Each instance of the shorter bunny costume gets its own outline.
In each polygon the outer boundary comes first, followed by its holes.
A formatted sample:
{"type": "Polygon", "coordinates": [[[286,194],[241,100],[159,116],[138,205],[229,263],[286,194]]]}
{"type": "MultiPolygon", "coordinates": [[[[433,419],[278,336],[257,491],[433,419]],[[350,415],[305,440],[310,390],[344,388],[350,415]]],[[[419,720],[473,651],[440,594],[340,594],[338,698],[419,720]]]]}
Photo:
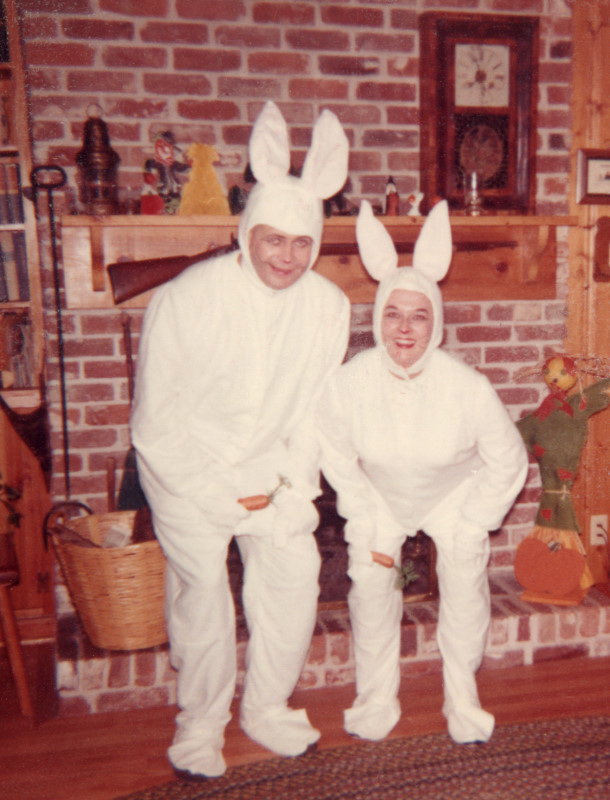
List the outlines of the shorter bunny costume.
{"type": "MultiPolygon", "coordinates": [[[[312,501],[319,493],[319,450],[311,413],[326,380],[344,358],[349,330],[349,303],[340,289],[310,269],[318,254],[323,224],[322,199],[337,193],[347,177],[348,144],[337,118],[327,110],[319,116],[300,179],[288,175],[290,156],[287,127],[277,106],[267,102],[256,122],[250,142],[250,164],[258,182],[251,194],[239,224],[240,251],[194,265],[156,292],[146,312],[138,357],[136,387],[131,424],[140,478],[153,514],[154,529],[167,557],[166,614],[173,666],[177,669],[177,732],[167,754],[175,768],[190,775],[214,777],[226,771],[222,750],[237,674],[234,607],[226,569],[227,547],[235,535],[244,565],[243,603],[249,636],[239,722],[251,738],[280,755],[298,756],[320,737],[303,710],[292,710],[286,705],[304,666],[316,617],[320,560],[313,534],[319,519],[312,501]],[[262,279],[249,249],[257,226],[273,228],[273,242],[302,236],[311,240],[311,258],[289,285],[277,290],[262,279]],[[248,512],[238,499],[271,492],[282,478],[283,488],[266,508],[248,512]]],[[[280,272],[293,269],[292,245],[273,261],[280,272]]]]}
{"type": "MultiPolygon", "coordinates": [[[[359,354],[337,370],[321,398],[318,417],[324,473],[337,492],[339,513],[345,518],[351,585],[348,599],[356,662],[356,701],[345,713],[345,730],[368,740],[384,739],[400,718],[399,690],[400,631],[403,597],[395,582],[396,572],[373,560],[372,553],[383,553],[399,565],[404,539],[423,529],[436,542],[440,603],[437,637],[443,663],[445,715],[451,737],[458,743],[488,740],[493,731],[494,717],[480,707],[474,674],[481,663],[490,616],[487,566],[489,555],[488,531],[498,528],[525,481],[528,458],[517,430],[487,378],[439,349],[443,336],[442,296],[436,283],[445,276],[451,259],[451,235],[447,204],[443,200],[430,211],[415,246],[413,266],[400,268],[392,239],[364,201],[357,221],[357,236],[362,262],[379,284],[372,323],[377,347],[359,354]],[[384,312],[400,295],[429,301],[433,316],[428,346],[418,359],[405,368],[394,361],[383,340],[382,323],[384,312]]],[[[404,341],[411,339],[410,322],[404,322],[404,341]]]]}

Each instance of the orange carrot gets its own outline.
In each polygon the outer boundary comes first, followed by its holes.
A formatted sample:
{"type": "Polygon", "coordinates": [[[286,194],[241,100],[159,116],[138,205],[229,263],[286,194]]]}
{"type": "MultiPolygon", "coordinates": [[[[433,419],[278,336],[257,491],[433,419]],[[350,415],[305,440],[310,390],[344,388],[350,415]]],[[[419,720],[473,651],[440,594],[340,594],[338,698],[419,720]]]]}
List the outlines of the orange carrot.
{"type": "Polygon", "coordinates": [[[250,496],[238,499],[238,502],[244,506],[249,511],[264,509],[269,505],[270,501],[269,496],[264,494],[250,496]]]}
{"type": "Polygon", "coordinates": [[[283,487],[291,488],[291,484],[287,478],[280,475],[278,485],[271,491],[266,494],[254,495],[238,499],[238,502],[244,506],[249,511],[259,510],[266,508],[269,504],[273,502],[275,497],[283,487]]]}
{"type": "Polygon", "coordinates": [[[393,559],[389,556],[385,554],[375,551],[371,551],[372,558],[374,562],[379,564],[387,568],[391,568],[394,567],[394,563],[393,559]]]}

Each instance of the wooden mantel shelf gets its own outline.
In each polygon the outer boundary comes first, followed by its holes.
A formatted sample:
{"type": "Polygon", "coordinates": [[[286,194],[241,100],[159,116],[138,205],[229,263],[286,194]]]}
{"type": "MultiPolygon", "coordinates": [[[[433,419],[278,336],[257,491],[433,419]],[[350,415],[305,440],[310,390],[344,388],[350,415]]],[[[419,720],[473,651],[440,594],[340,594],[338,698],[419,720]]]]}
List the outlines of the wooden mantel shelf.
{"type": "MultiPolygon", "coordinates": [[[[238,218],[231,216],[184,217],[177,216],[124,216],[103,217],[67,216],[62,218],[62,248],[68,308],[111,308],[115,306],[106,266],[119,261],[135,261],[168,256],[191,256],[229,243],[237,231],[238,218]]],[[[442,285],[444,299],[448,301],[465,301],[511,299],[548,299],[556,296],[556,228],[578,224],[576,217],[498,216],[469,217],[456,215],[451,217],[454,253],[449,273],[442,285]]],[[[358,257],[355,236],[355,217],[333,217],[325,221],[321,255],[315,268],[341,287],[353,303],[373,302],[377,284],[368,276],[358,257]]],[[[414,244],[424,221],[423,217],[382,217],[400,255],[400,265],[410,265],[414,244]]],[[[149,292],[125,302],[122,307],[141,308],[146,306],[150,297],[149,292]]]]}

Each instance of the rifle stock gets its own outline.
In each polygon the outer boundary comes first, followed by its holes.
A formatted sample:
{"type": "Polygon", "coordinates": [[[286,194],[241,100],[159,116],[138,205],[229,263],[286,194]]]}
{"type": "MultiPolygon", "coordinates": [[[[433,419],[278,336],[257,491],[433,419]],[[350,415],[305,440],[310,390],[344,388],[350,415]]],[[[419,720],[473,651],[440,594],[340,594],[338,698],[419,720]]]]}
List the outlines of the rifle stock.
{"type": "Polygon", "coordinates": [[[159,286],[175,277],[188,267],[198,262],[231,252],[238,248],[238,242],[233,236],[230,244],[219,247],[191,256],[173,256],[133,261],[116,262],[108,265],[107,269],[112,289],[114,304],[119,304],[159,286]]]}

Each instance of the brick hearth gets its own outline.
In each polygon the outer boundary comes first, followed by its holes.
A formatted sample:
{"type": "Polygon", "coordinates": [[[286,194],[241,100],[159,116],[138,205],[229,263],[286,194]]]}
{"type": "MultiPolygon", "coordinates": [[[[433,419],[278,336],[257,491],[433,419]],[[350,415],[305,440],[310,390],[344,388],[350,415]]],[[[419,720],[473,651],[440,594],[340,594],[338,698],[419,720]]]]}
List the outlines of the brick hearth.
{"type": "MultiPolygon", "coordinates": [[[[520,588],[511,573],[491,577],[492,601],[492,620],[482,669],[494,669],[578,656],[610,656],[610,597],[595,586],[579,606],[569,607],[527,603],[520,600],[520,588]]],[[[167,645],[136,652],[109,652],[93,647],[82,633],[73,616],[65,615],[59,619],[58,658],[58,688],[61,694],[59,714],[65,716],[175,704],[175,674],[169,663],[167,645]]],[[[320,606],[318,620],[307,663],[297,688],[306,689],[352,684],[354,680],[354,663],[346,603],[327,603],[320,606]]],[[[435,637],[438,601],[431,599],[418,602],[405,602],[402,626],[401,667],[403,676],[439,671],[441,664],[435,637]]],[[[237,638],[239,666],[238,691],[242,681],[247,634],[243,618],[239,615],[237,638]]]]}

